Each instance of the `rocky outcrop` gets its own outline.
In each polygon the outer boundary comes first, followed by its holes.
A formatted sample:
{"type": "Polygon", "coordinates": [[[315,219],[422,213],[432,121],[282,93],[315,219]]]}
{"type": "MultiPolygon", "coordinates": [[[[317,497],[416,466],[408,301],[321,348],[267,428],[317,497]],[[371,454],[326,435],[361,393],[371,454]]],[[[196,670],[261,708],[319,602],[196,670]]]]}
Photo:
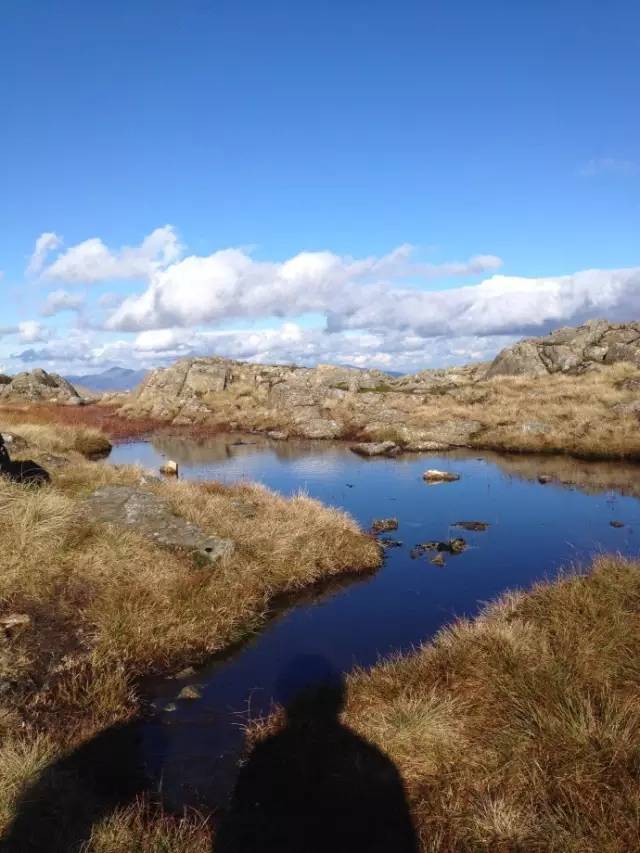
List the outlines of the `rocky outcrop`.
{"type": "Polygon", "coordinates": [[[488,368],[487,377],[500,376],[542,376],[555,373],[579,374],[591,369],[620,362],[628,362],[640,367],[640,323],[614,324],[601,320],[595,320],[578,327],[561,328],[544,337],[526,339],[502,351],[488,368]]]}
{"type": "Polygon", "coordinates": [[[166,501],[151,491],[129,486],[111,485],[98,488],[91,496],[84,501],[84,510],[90,519],[127,527],[161,545],[168,547],[195,552],[208,562],[214,562],[233,551],[233,543],[229,540],[208,535],[196,525],[174,514],[166,501]]]}
{"type": "Polygon", "coordinates": [[[76,405],[81,403],[82,399],[75,388],[60,375],[37,368],[30,372],[23,372],[11,377],[6,377],[8,382],[0,381],[0,403],[7,402],[49,402],[76,405]]]}
{"type": "MultiPolygon", "coordinates": [[[[640,323],[614,324],[595,320],[577,328],[560,329],[544,338],[524,340],[500,353],[493,363],[425,371],[400,377],[380,371],[322,365],[312,369],[285,365],[262,365],[217,358],[186,358],[165,369],[153,370],[118,410],[125,416],[146,417],[180,426],[203,424],[225,430],[260,431],[282,441],[287,436],[320,439],[344,439],[365,443],[390,442],[405,451],[435,452],[465,446],[493,446],[507,428],[511,431],[508,446],[543,447],[548,450],[553,443],[550,436],[558,427],[548,423],[543,407],[520,406],[503,414],[495,397],[501,393],[499,383],[485,381],[500,376],[546,377],[553,373],[580,374],[625,360],[640,367],[640,323]]],[[[627,406],[634,402],[621,393],[620,402],[627,406]]],[[[640,383],[637,376],[623,380],[640,383]]]]}
{"type": "Polygon", "coordinates": [[[230,429],[265,431],[278,439],[287,435],[318,439],[349,438],[376,441],[385,440],[413,449],[445,449],[452,446],[464,446],[481,425],[474,421],[442,421],[426,428],[415,416],[425,404],[424,395],[444,393],[445,389],[461,387],[480,374],[477,366],[446,371],[425,371],[412,377],[395,377],[381,371],[321,365],[315,368],[260,365],[217,358],[190,358],[181,360],[168,368],[152,371],[120,410],[123,415],[150,417],[179,426],[205,423],[230,429]]]}

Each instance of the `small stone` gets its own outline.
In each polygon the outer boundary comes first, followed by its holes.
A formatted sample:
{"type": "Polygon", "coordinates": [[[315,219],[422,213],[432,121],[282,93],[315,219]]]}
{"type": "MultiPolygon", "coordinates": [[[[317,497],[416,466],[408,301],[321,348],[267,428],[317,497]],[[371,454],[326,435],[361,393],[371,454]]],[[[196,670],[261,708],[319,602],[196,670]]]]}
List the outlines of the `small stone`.
{"type": "Polygon", "coordinates": [[[174,679],[184,679],[192,677],[196,675],[196,670],[190,666],[183,669],[174,675],[174,679]]]}
{"type": "Polygon", "coordinates": [[[610,526],[617,529],[622,528],[625,526],[624,522],[617,520],[614,520],[610,521],[610,526]]]}
{"type": "Polygon", "coordinates": [[[445,566],[445,561],[444,557],[442,553],[439,553],[433,557],[430,561],[433,565],[441,566],[445,566]]]}
{"type": "Polygon", "coordinates": [[[553,481],[553,478],[549,475],[543,474],[539,474],[537,480],[538,478],[538,483],[539,483],[543,485],[547,484],[553,481]]]}
{"type": "Polygon", "coordinates": [[[2,628],[7,635],[13,634],[16,630],[31,627],[32,622],[31,618],[28,614],[14,613],[0,618],[0,628],[2,628]]]}
{"type": "Polygon", "coordinates": [[[460,475],[452,472],[448,472],[435,469],[429,469],[423,473],[423,479],[428,482],[434,483],[458,481],[460,479],[460,475]]]}
{"type": "Polygon", "coordinates": [[[177,711],[177,707],[176,703],[172,702],[169,702],[163,709],[164,711],[170,713],[177,711]]]}
{"type": "Polygon", "coordinates": [[[189,701],[197,700],[202,698],[202,691],[198,686],[194,685],[185,685],[180,692],[177,697],[178,700],[191,700],[189,701]]]}
{"type": "Polygon", "coordinates": [[[372,530],[377,533],[390,531],[398,529],[398,520],[395,518],[389,518],[385,519],[377,519],[373,521],[372,526],[372,530]]]}
{"type": "Polygon", "coordinates": [[[285,441],[289,439],[289,434],[287,431],[275,430],[267,432],[267,436],[271,439],[277,441],[285,441]]]}
{"type": "Polygon", "coordinates": [[[172,460],[169,460],[160,467],[160,473],[166,476],[173,476],[178,477],[179,469],[178,463],[172,460]]]}

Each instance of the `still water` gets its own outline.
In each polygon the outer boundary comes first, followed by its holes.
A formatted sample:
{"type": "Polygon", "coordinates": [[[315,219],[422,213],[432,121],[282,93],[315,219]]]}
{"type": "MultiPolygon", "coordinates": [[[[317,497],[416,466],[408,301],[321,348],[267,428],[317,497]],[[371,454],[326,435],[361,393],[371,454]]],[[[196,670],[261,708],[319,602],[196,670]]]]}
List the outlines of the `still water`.
{"type": "Polygon", "coordinates": [[[554,577],[562,567],[583,563],[601,551],[637,555],[640,543],[639,467],[606,463],[580,463],[565,459],[464,453],[407,455],[396,459],[361,459],[340,443],[272,442],[258,437],[229,435],[212,438],[203,443],[169,437],[115,446],[109,463],[135,463],[154,470],[168,457],[177,461],[184,478],[258,481],[288,496],[302,490],[325,503],[346,509],[367,529],[375,518],[395,516],[400,528],[391,535],[403,544],[387,550],[383,566],[372,576],[343,583],[315,595],[303,596],[277,611],[264,629],[234,653],[205,667],[188,681],[165,680],[149,686],[158,716],[145,727],[147,753],[168,800],[173,806],[223,803],[230,789],[243,743],[242,725],[248,717],[267,712],[277,694],[278,677],[292,660],[302,655],[321,655],[340,671],[371,665],[382,656],[409,649],[427,639],[456,616],[473,616],[484,603],[508,589],[529,587],[536,580],[554,577]],[[462,555],[448,555],[444,568],[430,564],[429,555],[413,560],[409,552],[418,543],[463,535],[469,547],[462,555]],[[442,468],[462,475],[456,483],[426,485],[421,476],[426,468],[442,468]],[[176,694],[189,681],[202,687],[202,700],[175,702],[176,694]],[[478,520],[489,524],[487,531],[475,533],[453,527],[455,521],[478,520]],[[547,473],[566,483],[540,485],[537,474],[547,473]],[[624,527],[612,528],[610,521],[623,521],[624,527]]]}

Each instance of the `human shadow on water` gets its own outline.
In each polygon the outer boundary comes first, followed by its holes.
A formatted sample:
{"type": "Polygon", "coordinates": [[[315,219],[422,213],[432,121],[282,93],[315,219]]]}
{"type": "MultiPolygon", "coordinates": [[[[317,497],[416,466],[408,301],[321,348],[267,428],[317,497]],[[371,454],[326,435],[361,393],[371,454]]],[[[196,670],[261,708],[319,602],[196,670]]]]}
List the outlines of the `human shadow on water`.
{"type": "Polygon", "coordinates": [[[118,807],[128,805],[147,788],[141,749],[141,738],[138,719],[109,727],[46,767],[37,780],[24,791],[15,809],[15,817],[0,841],[0,852],[9,853],[78,853],[90,837],[93,826],[118,807]]]}
{"type": "Polygon", "coordinates": [[[344,680],[324,659],[312,656],[296,659],[281,678],[277,697],[286,707],[286,727],[257,744],[239,774],[228,812],[222,820],[213,848],[216,853],[358,853],[418,853],[418,844],[406,800],[403,782],[393,763],[380,750],[339,722],[345,696],[344,680]]]}

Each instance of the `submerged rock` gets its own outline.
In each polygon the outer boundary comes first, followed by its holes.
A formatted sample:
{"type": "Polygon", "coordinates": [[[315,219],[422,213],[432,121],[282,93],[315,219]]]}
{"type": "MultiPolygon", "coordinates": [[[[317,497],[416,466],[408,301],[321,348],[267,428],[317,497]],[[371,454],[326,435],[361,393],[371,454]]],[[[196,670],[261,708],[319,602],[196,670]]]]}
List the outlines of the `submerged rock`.
{"type": "Polygon", "coordinates": [[[234,545],[232,541],[209,535],[204,532],[196,525],[174,514],[167,501],[152,492],[131,486],[110,485],[100,487],[88,498],[84,501],[84,508],[88,516],[94,520],[128,527],[163,546],[195,552],[208,561],[215,562],[233,551],[234,545]]]}
{"type": "Polygon", "coordinates": [[[402,547],[403,543],[402,541],[391,537],[380,537],[378,541],[385,549],[387,548],[402,547]]]}
{"type": "Polygon", "coordinates": [[[439,553],[433,557],[430,561],[433,564],[439,566],[443,566],[445,565],[445,561],[444,557],[442,553],[439,553]]]}
{"type": "Polygon", "coordinates": [[[619,528],[623,528],[625,525],[625,523],[619,520],[613,520],[609,522],[611,527],[619,529],[619,528]]]}
{"type": "Polygon", "coordinates": [[[178,700],[197,700],[202,698],[202,692],[201,688],[196,685],[185,685],[180,692],[177,697],[178,700]]]}
{"type": "Polygon", "coordinates": [[[456,521],[452,526],[474,532],[481,532],[485,531],[490,527],[489,523],[478,521],[456,521]]]}
{"type": "Polygon", "coordinates": [[[423,473],[423,479],[428,482],[434,483],[458,481],[460,479],[460,475],[452,472],[443,471],[436,469],[429,469],[423,473]]]}
{"type": "Polygon", "coordinates": [[[456,554],[462,553],[468,547],[465,539],[461,538],[455,538],[445,541],[431,541],[424,543],[417,544],[411,551],[410,556],[414,559],[418,558],[430,551],[445,552],[456,554]]]}
{"type": "Polygon", "coordinates": [[[363,442],[350,446],[351,451],[359,455],[367,457],[380,456],[396,456],[402,452],[401,448],[393,441],[385,441],[383,442],[363,442]]]}
{"type": "Polygon", "coordinates": [[[186,684],[178,694],[177,699],[188,699],[192,701],[195,699],[202,699],[202,691],[197,684],[186,684]]]}
{"type": "Polygon", "coordinates": [[[377,519],[373,521],[372,526],[372,530],[377,533],[382,532],[390,531],[398,529],[398,520],[395,518],[389,518],[387,519],[377,519]]]}

